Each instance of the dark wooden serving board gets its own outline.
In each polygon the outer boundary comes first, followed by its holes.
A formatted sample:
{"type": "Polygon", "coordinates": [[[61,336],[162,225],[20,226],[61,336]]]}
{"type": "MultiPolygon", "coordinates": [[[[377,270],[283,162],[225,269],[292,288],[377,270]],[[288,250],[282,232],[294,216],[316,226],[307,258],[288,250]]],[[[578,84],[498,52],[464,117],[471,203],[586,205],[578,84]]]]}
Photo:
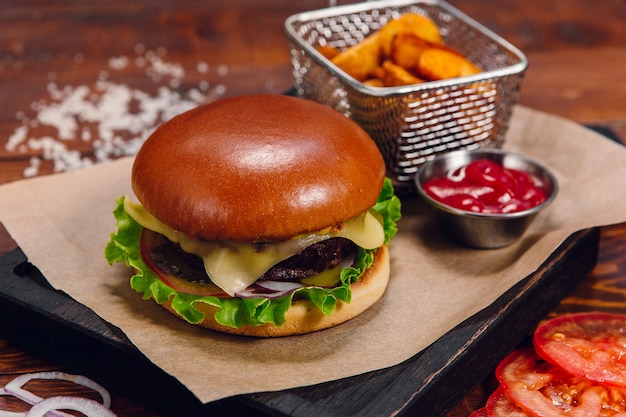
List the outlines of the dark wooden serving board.
{"type": "Polygon", "coordinates": [[[541,266],[537,271],[524,279],[488,307],[450,331],[422,352],[397,366],[327,383],[277,392],[267,392],[236,396],[202,405],[189,390],[152,363],[135,348],[120,330],[62,292],[52,288],[34,265],[30,264],[19,247],[0,258],[0,335],[74,372],[88,376],[136,401],[173,416],[216,415],[315,417],[352,416],[443,416],[476,384],[482,380],[509,351],[516,347],[577,283],[589,273],[597,261],[600,231],[595,228],[578,232],[568,238],[541,266]]]}

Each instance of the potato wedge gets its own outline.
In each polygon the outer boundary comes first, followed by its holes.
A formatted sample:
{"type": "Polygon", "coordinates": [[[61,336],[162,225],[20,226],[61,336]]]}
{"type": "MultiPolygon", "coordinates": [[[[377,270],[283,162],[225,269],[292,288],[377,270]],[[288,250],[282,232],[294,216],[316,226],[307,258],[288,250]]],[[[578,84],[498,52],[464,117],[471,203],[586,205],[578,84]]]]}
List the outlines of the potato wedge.
{"type": "Polygon", "coordinates": [[[338,55],[339,55],[340,51],[336,48],[328,45],[320,45],[316,48],[318,52],[319,52],[326,58],[330,60],[331,60],[338,55]]]}
{"type": "Polygon", "coordinates": [[[405,13],[397,19],[390,21],[386,24],[376,33],[380,33],[380,44],[385,58],[391,55],[392,46],[394,37],[400,33],[410,33],[426,41],[438,44],[442,44],[442,38],[437,24],[428,17],[414,13],[405,13]]]}
{"type": "Polygon", "coordinates": [[[433,44],[411,33],[399,33],[393,38],[392,47],[390,54],[390,59],[396,64],[408,70],[414,70],[418,66],[421,53],[432,46],[433,44]]]}
{"type": "Polygon", "coordinates": [[[482,70],[456,51],[444,45],[439,29],[435,22],[428,17],[414,13],[408,13],[390,21],[379,30],[373,33],[360,42],[340,52],[332,47],[318,46],[319,51],[341,69],[358,81],[377,87],[381,82],[385,86],[399,86],[476,74],[482,70]]]}
{"type": "Polygon", "coordinates": [[[394,87],[407,85],[418,84],[424,82],[424,80],[417,77],[402,67],[395,64],[389,60],[383,62],[382,67],[384,70],[384,75],[382,79],[384,86],[389,87],[394,87]]]}
{"type": "Polygon", "coordinates": [[[346,49],[333,58],[332,62],[355,79],[362,82],[369,78],[372,73],[378,68],[381,60],[381,53],[379,41],[379,32],[375,32],[357,44],[346,49]]]}
{"type": "Polygon", "coordinates": [[[470,61],[460,54],[453,50],[444,48],[433,47],[422,52],[419,57],[419,61],[416,70],[419,75],[429,80],[440,80],[476,74],[481,72],[481,69],[479,68],[470,61]]]}
{"type": "Polygon", "coordinates": [[[364,81],[363,84],[370,87],[383,87],[385,86],[382,79],[376,78],[371,78],[369,79],[364,81]]]}

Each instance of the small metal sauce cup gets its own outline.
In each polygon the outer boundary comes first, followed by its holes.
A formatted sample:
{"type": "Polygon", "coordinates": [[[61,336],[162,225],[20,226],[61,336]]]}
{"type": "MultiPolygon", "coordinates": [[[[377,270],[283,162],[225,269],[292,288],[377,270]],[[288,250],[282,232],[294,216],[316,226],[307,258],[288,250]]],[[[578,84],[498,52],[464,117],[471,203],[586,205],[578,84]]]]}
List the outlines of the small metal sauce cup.
{"type": "Polygon", "coordinates": [[[537,214],[549,205],[556,197],[558,190],[558,185],[555,177],[546,167],[531,159],[518,154],[494,149],[467,150],[450,152],[440,155],[420,167],[415,179],[416,187],[419,195],[432,206],[436,209],[438,219],[444,233],[455,241],[468,247],[487,249],[505,247],[517,241],[524,233],[537,214]],[[448,172],[478,159],[487,159],[492,160],[507,168],[517,169],[528,173],[535,177],[540,183],[540,187],[546,195],[546,200],[541,204],[524,211],[500,214],[477,213],[458,209],[444,204],[427,195],[422,186],[425,182],[431,179],[445,176],[448,172]]]}

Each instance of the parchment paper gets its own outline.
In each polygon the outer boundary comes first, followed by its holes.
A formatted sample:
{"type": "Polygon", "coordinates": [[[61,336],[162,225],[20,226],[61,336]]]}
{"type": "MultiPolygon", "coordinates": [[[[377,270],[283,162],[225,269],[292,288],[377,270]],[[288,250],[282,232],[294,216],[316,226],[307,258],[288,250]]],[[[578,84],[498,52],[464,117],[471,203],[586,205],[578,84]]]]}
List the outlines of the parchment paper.
{"type": "Polygon", "coordinates": [[[626,149],[572,122],[517,106],[514,111],[504,148],[522,153],[544,163],[553,170],[560,184],[560,193],[552,205],[538,217],[520,242],[507,248],[495,250],[472,250],[455,245],[442,236],[431,213],[417,197],[403,200],[403,219],[391,247],[392,271],[389,287],[380,302],[360,316],[340,326],[313,334],[268,340],[225,335],[188,325],[150,301],[143,301],[128,285],[131,271],[121,265],[109,266],[103,256],[104,247],[116,227],[112,213],[115,199],[129,191],[131,160],[127,158],[74,172],[15,182],[0,187],[0,220],[30,259],[55,287],[64,291],[124,331],[131,341],[154,363],[178,379],[202,401],[207,402],[235,394],[284,389],[332,380],[394,365],[416,354],[463,320],[487,306],[514,284],[534,271],[564,239],[576,230],[626,221],[626,149]]]}

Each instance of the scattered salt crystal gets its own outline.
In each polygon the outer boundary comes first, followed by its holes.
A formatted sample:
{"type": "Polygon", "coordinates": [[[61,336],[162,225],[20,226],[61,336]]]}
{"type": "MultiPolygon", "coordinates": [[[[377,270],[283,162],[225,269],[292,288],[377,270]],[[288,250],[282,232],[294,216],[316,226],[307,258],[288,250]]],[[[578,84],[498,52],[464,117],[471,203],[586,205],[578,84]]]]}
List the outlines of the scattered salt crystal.
{"type": "Polygon", "coordinates": [[[85,107],[85,98],[89,92],[88,86],[80,86],[73,88],[70,86],[66,86],[61,93],[55,91],[54,97],[58,102],[45,106],[41,106],[38,110],[37,119],[43,124],[56,127],[58,131],[59,139],[64,140],[76,139],[75,133],[78,127],[77,117],[89,109],[85,107]]]}
{"type": "Polygon", "coordinates": [[[185,76],[185,72],[182,66],[178,64],[174,64],[163,61],[160,57],[156,57],[150,61],[151,67],[147,70],[156,75],[166,75],[170,76],[174,78],[182,78],[185,76]]]}
{"type": "MultiPolygon", "coordinates": [[[[187,73],[181,64],[165,61],[166,51],[163,47],[147,51],[143,45],[136,44],[134,50],[137,55],[134,60],[124,56],[112,57],[108,60],[108,70],[104,69],[99,72],[93,86],[81,85],[57,85],[55,73],[49,73],[47,87],[48,98],[30,103],[30,112],[18,111],[15,117],[22,123],[13,132],[6,142],[5,149],[10,152],[36,152],[40,155],[32,157],[23,172],[24,177],[37,176],[43,160],[52,162],[54,172],[71,171],[123,156],[134,155],[157,126],[175,116],[198,105],[220,97],[226,93],[226,87],[221,83],[212,88],[206,80],[200,81],[197,87],[191,87],[185,92],[179,91],[187,73]],[[132,63],[138,68],[145,68],[144,73],[158,86],[154,95],[114,81],[116,71],[127,68],[132,63]],[[83,156],[80,151],[69,148],[71,142],[77,140],[90,143],[94,155],[83,156]],[[34,131],[38,127],[53,128],[57,136],[47,134],[38,137],[34,131]]],[[[198,73],[207,74],[211,67],[204,61],[195,65],[198,73]]],[[[228,75],[228,66],[219,65],[216,72],[220,76],[228,75]]],[[[75,54],[75,63],[83,63],[83,55],[75,54]]]]}
{"type": "Polygon", "coordinates": [[[24,170],[23,174],[25,178],[35,177],[38,173],[39,168],[41,164],[41,159],[37,157],[32,157],[30,160],[30,166],[25,169],[24,170]]]}
{"type": "Polygon", "coordinates": [[[67,149],[66,145],[49,136],[45,136],[37,139],[29,139],[28,144],[30,149],[35,150],[41,150],[43,159],[53,161],[54,164],[53,171],[58,172],[71,171],[93,165],[92,161],[87,158],[83,158],[78,151],[67,149]]]}
{"type": "Polygon", "coordinates": [[[226,86],[222,84],[220,84],[215,87],[215,92],[216,94],[221,96],[221,95],[225,94],[226,90],[226,86]]]}
{"type": "Polygon", "coordinates": [[[111,57],[109,60],[108,64],[112,69],[119,70],[126,68],[129,62],[129,61],[128,57],[124,56],[119,56],[121,57],[111,57]]]}
{"type": "Polygon", "coordinates": [[[92,138],[91,131],[90,133],[89,129],[84,128],[81,133],[81,139],[86,142],[90,141],[92,138]]]}
{"type": "Polygon", "coordinates": [[[28,129],[27,125],[23,125],[18,127],[8,139],[7,143],[5,147],[7,151],[11,152],[15,150],[17,146],[25,141],[27,137],[28,129]]]}
{"type": "Polygon", "coordinates": [[[206,99],[206,97],[202,92],[197,89],[193,89],[189,90],[188,95],[191,100],[195,102],[201,103],[202,102],[206,99]]]}
{"type": "Polygon", "coordinates": [[[208,63],[204,62],[199,62],[196,67],[197,70],[200,74],[204,74],[208,73],[209,69],[210,68],[208,63]]]}
{"type": "Polygon", "coordinates": [[[221,77],[228,75],[229,69],[227,65],[220,65],[217,70],[219,76],[223,76],[221,77]]]}

